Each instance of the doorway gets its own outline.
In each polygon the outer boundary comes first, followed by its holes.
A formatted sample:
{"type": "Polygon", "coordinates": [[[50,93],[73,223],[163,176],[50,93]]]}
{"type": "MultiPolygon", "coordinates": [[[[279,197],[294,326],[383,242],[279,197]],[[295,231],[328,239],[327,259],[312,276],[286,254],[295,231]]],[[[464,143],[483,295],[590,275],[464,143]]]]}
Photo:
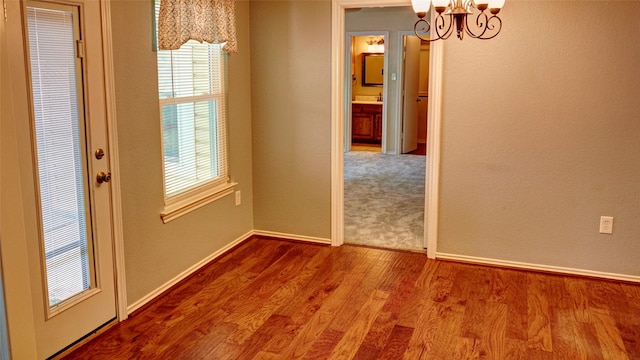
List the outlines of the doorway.
{"type": "Polygon", "coordinates": [[[105,4],[98,1],[81,0],[73,2],[25,1],[20,4],[22,10],[13,12],[21,24],[11,29],[13,39],[24,46],[11,48],[24,59],[23,69],[15,74],[12,83],[19,106],[16,111],[24,121],[19,123],[18,150],[21,161],[27,255],[32,294],[31,303],[34,322],[37,358],[50,358],[83,337],[117,318],[118,312],[116,297],[115,270],[115,239],[121,235],[113,229],[118,217],[113,208],[120,201],[112,194],[119,189],[112,185],[110,170],[117,169],[112,159],[115,148],[113,135],[110,131],[108,98],[111,94],[108,83],[110,76],[106,62],[103,21],[105,4]]]}
{"type": "Polygon", "coordinates": [[[422,250],[424,239],[424,194],[426,161],[424,156],[402,155],[417,151],[418,133],[418,98],[420,54],[420,41],[417,37],[411,38],[401,36],[394,29],[405,24],[404,18],[414,15],[409,7],[394,8],[378,8],[349,12],[346,22],[349,28],[364,26],[374,23],[379,27],[396,33],[386,40],[373,31],[367,36],[355,36],[353,32],[346,33],[347,49],[345,67],[351,75],[351,84],[345,83],[345,88],[352,91],[351,96],[346,96],[347,112],[351,109],[352,125],[345,130],[351,129],[352,145],[344,155],[344,240],[349,243],[408,250],[422,250]],[[400,130],[395,133],[401,135],[397,142],[393,137],[388,143],[391,151],[381,154],[361,151],[361,147],[353,145],[359,140],[369,144],[375,140],[376,119],[382,92],[379,87],[390,83],[389,97],[400,101],[384,101],[389,117],[386,125],[400,130]],[[389,67],[382,68],[382,57],[374,52],[383,43],[385,52],[394,60],[389,67]],[[383,76],[386,72],[391,76],[383,76]]]}
{"type": "Polygon", "coordinates": [[[345,62],[346,71],[351,74],[350,86],[346,84],[348,102],[345,111],[345,151],[351,151],[386,152],[387,102],[386,102],[388,82],[387,76],[388,56],[387,46],[389,33],[385,31],[373,31],[369,32],[350,32],[346,34],[349,60],[345,62]]]}
{"type": "MultiPolygon", "coordinates": [[[[337,0],[332,3],[332,82],[332,190],[331,194],[332,204],[332,245],[339,246],[344,243],[344,158],[345,148],[344,144],[345,134],[345,91],[344,84],[350,81],[349,75],[345,70],[344,60],[347,49],[345,45],[345,13],[348,9],[374,7],[399,6],[410,6],[410,1],[380,0],[373,1],[355,0],[337,0]]],[[[435,258],[437,241],[437,217],[439,166],[440,130],[440,97],[442,82],[442,43],[436,43],[431,45],[431,71],[429,83],[430,92],[429,103],[429,126],[427,138],[428,145],[426,161],[425,212],[425,235],[423,242],[427,248],[427,255],[431,258],[435,258]]]]}

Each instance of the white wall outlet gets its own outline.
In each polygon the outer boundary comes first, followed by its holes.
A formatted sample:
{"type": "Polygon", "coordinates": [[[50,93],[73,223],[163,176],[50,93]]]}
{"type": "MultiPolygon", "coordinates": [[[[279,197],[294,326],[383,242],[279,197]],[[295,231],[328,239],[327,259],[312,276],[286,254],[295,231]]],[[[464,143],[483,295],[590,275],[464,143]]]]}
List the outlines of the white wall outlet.
{"type": "Polygon", "coordinates": [[[600,227],[599,232],[602,234],[612,234],[613,226],[613,220],[614,218],[610,216],[601,216],[600,221],[600,227]]]}
{"type": "Polygon", "coordinates": [[[235,192],[235,205],[237,206],[241,205],[241,194],[240,190],[236,191],[235,192]]]}

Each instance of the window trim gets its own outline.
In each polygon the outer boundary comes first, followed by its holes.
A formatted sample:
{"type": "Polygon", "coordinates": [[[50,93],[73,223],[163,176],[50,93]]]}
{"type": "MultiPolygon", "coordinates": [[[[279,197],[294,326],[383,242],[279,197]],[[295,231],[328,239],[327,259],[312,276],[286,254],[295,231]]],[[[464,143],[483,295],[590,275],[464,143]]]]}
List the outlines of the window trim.
{"type": "MultiPolygon", "coordinates": [[[[162,146],[161,155],[163,159],[162,164],[164,208],[160,215],[163,222],[165,224],[204,206],[217,200],[234,193],[237,183],[230,181],[228,146],[229,138],[225,123],[225,136],[224,147],[226,147],[224,153],[226,157],[224,164],[226,176],[211,179],[201,184],[169,196],[166,193],[165,165],[164,160],[164,139],[161,135],[162,146]]],[[[183,103],[185,98],[167,98],[163,99],[159,99],[159,108],[166,104],[183,103]]],[[[198,96],[187,97],[190,101],[199,100],[203,100],[220,99],[221,95],[202,95],[198,96]]],[[[162,128],[162,116],[159,123],[162,128]]],[[[222,97],[227,96],[224,93],[222,97]]],[[[226,121],[226,115],[223,120],[226,121]]]]}
{"type": "Polygon", "coordinates": [[[205,184],[171,197],[170,199],[165,200],[164,210],[161,214],[161,219],[165,224],[197,209],[233,193],[238,183],[232,182],[227,178],[209,182],[205,184]]]}

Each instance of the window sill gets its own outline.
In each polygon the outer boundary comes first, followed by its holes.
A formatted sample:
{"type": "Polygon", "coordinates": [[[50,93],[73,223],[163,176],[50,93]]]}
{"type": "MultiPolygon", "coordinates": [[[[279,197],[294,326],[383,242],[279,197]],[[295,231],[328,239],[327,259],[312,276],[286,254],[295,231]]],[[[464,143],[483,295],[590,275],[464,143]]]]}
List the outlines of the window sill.
{"type": "Polygon", "coordinates": [[[165,204],[164,210],[160,215],[162,220],[165,224],[210,203],[233,193],[237,184],[234,182],[230,182],[216,187],[193,192],[190,196],[184,197],[169,204],[165,204]]]}

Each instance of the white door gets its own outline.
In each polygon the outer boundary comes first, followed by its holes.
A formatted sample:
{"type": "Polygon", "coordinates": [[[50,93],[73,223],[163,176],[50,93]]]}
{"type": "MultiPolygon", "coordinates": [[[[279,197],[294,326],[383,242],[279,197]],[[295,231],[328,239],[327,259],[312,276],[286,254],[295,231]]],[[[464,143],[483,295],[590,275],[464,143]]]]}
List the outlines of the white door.
{"type": "Polygon", "coordinates": [[[420,46],[420,39],[415,36],[403,36],[404,40],[403,93],[402,144],[402,153],[407,153],[417,149],[418,139],[418,104],[419,100],[420,46]]]}
{"type": "Polygon", "coordinates": [[[61,2],[39,1],[24,1],[23,10],[26,94],[30,108],[30,138],[19,140],[26,142],[32,158],[33,203],[24,216],[28,226],[37,230],[28,239],[29,264],[32,287],[38,358],[46,358],[58,352],[94,330],[116,318],[116,311],[110,193],[109,155],[107,132],[100,2],[94,0],[61,2]]]}

